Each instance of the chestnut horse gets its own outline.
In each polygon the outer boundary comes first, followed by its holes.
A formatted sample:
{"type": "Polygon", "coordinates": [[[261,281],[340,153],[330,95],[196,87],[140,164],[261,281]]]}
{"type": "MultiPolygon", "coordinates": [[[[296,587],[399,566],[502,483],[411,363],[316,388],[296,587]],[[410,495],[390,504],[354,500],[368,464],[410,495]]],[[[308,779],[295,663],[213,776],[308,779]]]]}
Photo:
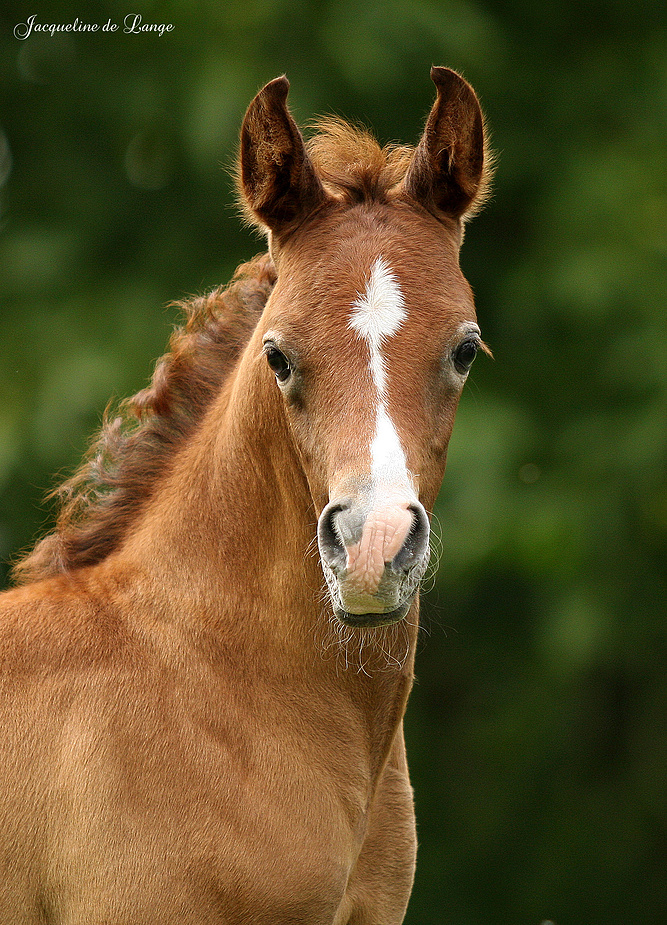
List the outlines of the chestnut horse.
{"type": "Polygon", "coordinates": [[[420,582],[428,561],[429,511],[436,500],[458,399],[476,351],[483,347],[469,287],[458,266],[463,222],[480,204],[486,185],[483,118],[473,89],[448,68],[432,69],[437,96],[418,147],[380,147],[368,134],[332,119],[306,145],[287,108],[287,78],[272,80],[250,104],[241,131],[239,183],[247,214],[269,234],[269,252],[239,270],[229,287],[187,304],[189,319],[156,369],[151,385],[106,422],[85,464],[62,489],[58,527],[16,568],[20,586],[3,594],[0,622],[0,921],[5,925],[171,925],[222,923],[390,925],[403,921],[413,878],[416,845],[412,797],[401,725],[412,681],[420,582]]]}

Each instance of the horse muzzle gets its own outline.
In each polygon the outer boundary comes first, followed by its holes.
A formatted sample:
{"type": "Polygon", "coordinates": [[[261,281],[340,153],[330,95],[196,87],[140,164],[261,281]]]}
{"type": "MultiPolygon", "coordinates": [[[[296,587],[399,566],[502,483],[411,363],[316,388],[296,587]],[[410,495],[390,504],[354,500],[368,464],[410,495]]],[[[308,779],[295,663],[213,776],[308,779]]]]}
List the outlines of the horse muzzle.
{"type": "Polygon", "coordinates": [[[366,488],[351,496],[336,497],[324,508],[318,522],[318,542],[322,565],[336,616],[348,626],[369,627],[396,623],[405,617],[411,606],[429,561],[429,522],[424,508],[411,493],[393,491],[383,492],[381,496],[372,488],[366,488]]]}

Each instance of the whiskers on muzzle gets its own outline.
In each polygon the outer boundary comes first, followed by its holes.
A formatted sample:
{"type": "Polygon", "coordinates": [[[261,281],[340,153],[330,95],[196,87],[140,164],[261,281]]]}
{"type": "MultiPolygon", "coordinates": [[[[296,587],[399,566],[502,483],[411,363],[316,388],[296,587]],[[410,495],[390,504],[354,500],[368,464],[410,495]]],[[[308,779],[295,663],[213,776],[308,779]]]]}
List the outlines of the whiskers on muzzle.
{"type": "Polygon", "coordinates": [[[377,619],[376,623],[351,622],[349,613],[342,616],[336,579],[330,569],[327,577],[327,566],[321,561],[324,579],[319,592],[319,600],[321,607],[321,617],[316,630],[320,636],[319,645],[324,658],[335,660],[338,671],[352,671],[369,676],[376,673],[398,671],[404,668],[413,648],[412,644],[418,629],[417,608],[413,606],[424,584],[431,575],[429,547],[419,563],[415,564],[406,577],[404,612],[398,619],[383,621],[387,614],[375,614],[370,616],[377,619]]]}
{"type": "Polygon", "coordinates": [[[323,592],[326,599],[322,607],[322,619],[317,630],[321,634],[319,642],[322,656],[325,660],[333,659],[339,672],[353,672],[370,676],[383,672],[396,672],[404,668],[413,650],[412,640],[417,630],[417,621],[410,619],[410,614],[397,623],[373,627],[350,626],[342,622],[334,613],[327,588],[323,592]]]}

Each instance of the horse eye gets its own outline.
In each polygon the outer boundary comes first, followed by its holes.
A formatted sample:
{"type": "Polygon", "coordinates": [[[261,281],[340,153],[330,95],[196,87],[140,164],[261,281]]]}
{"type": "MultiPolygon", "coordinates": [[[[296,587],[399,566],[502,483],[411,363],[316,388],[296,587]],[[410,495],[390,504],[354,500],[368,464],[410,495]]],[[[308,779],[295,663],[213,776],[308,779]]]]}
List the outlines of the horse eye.
{"type": "Polygon", "coordinates": [[[478,341],[473,339],[469,339],[462,342],[453,352],[453,359],[456,370],[462,375],[468,372],[478,352],[478,341]]]}
{"type": "Polygon", "coordinates": [[[283,353],[273,344],[267,344],[264,348],[268,363],[279,382],[284,382],[291,376],[291,368],[289,362],[283,353]]]}

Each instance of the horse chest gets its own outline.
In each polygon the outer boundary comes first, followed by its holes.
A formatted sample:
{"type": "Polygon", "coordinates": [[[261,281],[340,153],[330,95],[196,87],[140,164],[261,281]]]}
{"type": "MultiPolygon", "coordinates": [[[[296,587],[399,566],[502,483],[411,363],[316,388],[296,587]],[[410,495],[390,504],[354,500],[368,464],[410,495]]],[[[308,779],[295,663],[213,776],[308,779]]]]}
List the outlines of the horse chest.
{"type": "Polygon", "coordinates": [[[57,921],[67,925],[80,922],[153,923],[158,908],[161,922],[310,922],[331,925],[343,900],[350,871],[362,845],[362,807],[351,813],[354,798],[339,792],[330,770],[318,766],[307,748],[298,749],[276,717],[251,732],[241,729],[233,713],[239,704],[230,698],[228,720],[215,719],[209,707],[194,706],[187,696],[157,698],[144,690],[143,706],[135,691],[129,699],[134,706],[129,722],[101,704],[96,716],[72,713],[65,722],[50,783],[51,795],[47,894],[56,897],[57,921]]]}

